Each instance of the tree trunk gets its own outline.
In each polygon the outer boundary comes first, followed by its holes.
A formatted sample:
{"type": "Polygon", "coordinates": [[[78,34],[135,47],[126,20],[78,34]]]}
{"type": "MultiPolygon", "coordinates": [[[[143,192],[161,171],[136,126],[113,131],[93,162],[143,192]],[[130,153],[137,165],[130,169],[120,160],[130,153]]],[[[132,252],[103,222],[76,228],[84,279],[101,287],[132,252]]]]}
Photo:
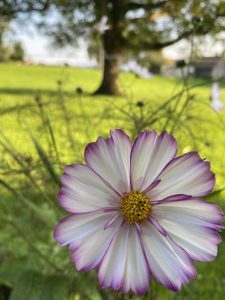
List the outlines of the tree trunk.
{"type": "Polygon", "coordinates": [[[99,87],[95,93],[95,94],[120,95],[119,84],[119,74],[122,55],[123,50],[122,41],[122,29],[123,23],[120,21],[123,20],[123,15],[124,13],[121,6],[123,2],[122,0],[113,0],[111,9],[106,9],[109,20],[109,24],[110,28],[104,32],[103,37],[104,61],[102,81],[99,87]]]}
{"type": "Polygon", "coordinates": [[[118,95],[120,94],[119,84],[118,80],[119,78],[119,74],[121,59],[121,53],[116,52],[113,54],[111,53],[110,55],[106,53],[104,55],[104,60],[103,75],[101,83],[99,87],[95,93],[94,94],[118,95]]]}

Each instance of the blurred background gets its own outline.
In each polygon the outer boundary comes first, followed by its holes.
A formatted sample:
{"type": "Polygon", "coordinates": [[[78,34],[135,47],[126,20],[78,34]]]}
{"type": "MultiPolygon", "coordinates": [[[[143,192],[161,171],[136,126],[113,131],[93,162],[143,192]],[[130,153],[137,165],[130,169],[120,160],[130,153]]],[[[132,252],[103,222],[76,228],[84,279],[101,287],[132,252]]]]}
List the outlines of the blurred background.
{"type": "MultiPolygon", "coordinates": [[[[98,284],[96,272],[78,273],[69,257],[68,249],[59,247],[52,237],[54,225],[66,214],[58,204],[56,195],[60,187],[59,179],[64,167],[72,163],[84,161],[83,153],[86,143],[96,140],[99,135],[108,136],[110,129],[122,128],[134,139],[137,134],[145,129],[166,130],[177,138],[179,146],[179,155],[193,150],[199,151],[201,157],[209,160],[217,181],[215,191],[207,199],[225,208],[225,107],[225,0],[219,0],[148,0],[14,0],[0,0],[0,7],[0,206],[0,300],[82,300],[141,299],[133,294],[124,296],[109,289],[103,290],[98,284]]],[[[198,277],[176,294],[168,291],[152,280],[150,291],[142,299],[163,300],[223,300],[225,293],[225,241],[220,244],[217,260],[206,264],[197,263],[198,277]]]]}

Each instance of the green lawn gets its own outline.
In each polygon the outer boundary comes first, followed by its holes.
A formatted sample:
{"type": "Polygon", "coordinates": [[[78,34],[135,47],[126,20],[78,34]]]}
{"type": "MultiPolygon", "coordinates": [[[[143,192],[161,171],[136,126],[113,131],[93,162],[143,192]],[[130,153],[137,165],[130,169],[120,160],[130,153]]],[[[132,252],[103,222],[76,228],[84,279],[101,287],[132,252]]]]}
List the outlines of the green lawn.
{"type": "MultiPolygon", "coordinates": [[[[79,280],[88,283],[84,276],[78,277],[69,259],[67,250],[59,248],[52,238],[52,229],[63,213],[56,203],[55,195],[58,190],[57,179],[54,183],[54,176],[61,173],[64,165],[83,160],[83,151],[86,144],[101,135],[107,136],[110,129],[122,127],[132,136],[140,128],[172,131],[178,140],[180,154],[192,150],[198,150],[201,156],[210,160],[213,171],[216,173],[217,183],[216,189],[225,187],[225,170],[224,166],[225,144],[225,109],[218,115],[210,108],[210,84],[206,82],[202,85],[192,89],[186,89],[180,98],[175,97],[173,102],[155,114],[153,113],[167,100],[180,93],[183,87],[182,80],[154,76],[151,80],[137,78],[132,74],[120,74],[120,85],[124,95],[120,97],[96,96],[90,95],[97,87],[101,78],[99,70],[46,66],[32,66],[9,64],[0,64],[0,151],[2,159],[0,163],[0,180],[10,184],[10,188],[3,184],[0,188],[2,196],[0,202],[3,208],[0,214],[0,226],[4,224],[5,232],[0,234],[6,247],[0,246],[0,255],[4,268],[0,266],[0,281],[14,287],[19,279],[25,263],[27,269],[37,272],[43,269],[44,274],[52,275],[51,265],[47,266],[38,255],[39,251],[50,257],[51,262],[63,269],[68,268],[68,273],[73,279],[69,287],[73,287],[74,281],[79,280]],[[29,238],[35,238],[37,249],[30,251],[29,238]],[[144,102],[144,108],[136,107],[137,100],[144,102]],[[16,267],[13,275],[6,268],[9,260],[10,269],[16,267]],[[182,109],[187,97],[191,99],[182,113],[182,109]],[[77,87],[81,87],[84,91],[81,95],[75,92],[77,87]],[[42,224],[44,218],[48,220],[48,225],[42,224]],[[35,137],[36,148],[31,136],[35,137]],[[16,224],[11,224],[12,220],[16,220],[16,224]],[[19,266],[23,258],[22,268],[19,266]],[[142,120],[148,120],[143,125],[142,120]]],[[[178,294],[169,292],[154,283],[152,295],[145,299],[170,300],[174,299],[197,300],[223,300],[225,292],[225,241],[219,246],[219,255],[215,261],[207,264],[198,264],[198,277],[178,294]]],[[[224,196],[221,192],[213,201],[225,209],[224,196]]],[[[95,273],[93,273],[94,286],[89,299],[100,299],[96,290],[95,273]]],[[[22,294],[24,290],[16,288],[11,300],[21,300],[16,293],[22,294]]],[[[188,86],[201,84],[202,80],[188,80],[188,86]]],[[[80,299],[88,299],[82,293],[77,286],[80,299]]],[[[222,98],[225,99],[225,85],[222,84],[222,98]]],[[[49,298],[43,298],[31,296],[29,300],[37,299],[44,300],[49,298]]]]}
{"type": "MultiPolygon", "coordinates": [[[[0,64],[0,95],[1,129],[5,135],[13,140],[13,144],[22,152],[29,152],[33,150],[26,146],[28,142],[24,128],[38,130],[40,123],[39,113],[36,109],[35,98],[39,94],[42,102],[46,103],[46,110],[54,122],[54,129],[61,143],[68,144],[67,133],[61,122],[64,114],[58,104],[60,100],[57,81],[61,81],[64,101],[69,118],[73,119],[71,127],[75,141],[79,147],[79,154],[82,158],[83,145],[102,134],[107,135],[110,129],[121,126],[130,129],[129,124],[124,121],[125,115],[114,110],[114,105],[129,112],[130,104],[140,100],[149,106],[148,111],[154,110],[154,107],[171,97],[180,91],[182,83],[171,78],[155,77],[150,80],[137,78],[131,74],[121,74],[120,84],[125,96],[116,98],[106,97],[92,97],[91,93],[97,88],[100,78],[100,74],[97,70],[81,69],[66,67],[42,66],[29,66],[9,64],[0,64]],[[77,95],[75,91],[76,87],[81,87],[85,92],[82,96],[77,95]]],[[[180,152],[192,150],[199,150],[202,156],[210,160],[213,169],[217,174],[218,187],[223,187],[225,175],[225,170],[223,163],[225,144],[225,133],[222,120],[225,120],[225,110],[218,115],[211,108],[209,104],[210,90],[210,84],[204,84],[204,86],[198,87],[189,92],[195,97],[189,110],[189,119],[186,123],[195,137],[195,144],[191,146],[188,141],[190,134],[182,135],[180,143],[180,152]]],[[[157,123],[154,128],[149,126],[148,129],[157,129],[162,130],[161,123],[157,123]]],[[[68,155],[64,149],[60,149],[63,156],[68,155]]],[[[225,89],[222,89],[222,98],[225,98],[225,89]]],[[[191,80],[190,86],[199,82],[191,80]]],[[[174,132],[175,136],[179,136],[179,132],[174,132]]]]}

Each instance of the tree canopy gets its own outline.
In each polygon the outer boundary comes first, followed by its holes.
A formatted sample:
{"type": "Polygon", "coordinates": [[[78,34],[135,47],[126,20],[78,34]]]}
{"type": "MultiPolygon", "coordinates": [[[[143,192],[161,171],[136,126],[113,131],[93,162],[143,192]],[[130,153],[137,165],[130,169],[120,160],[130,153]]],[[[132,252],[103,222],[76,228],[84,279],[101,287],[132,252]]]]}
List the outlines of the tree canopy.
{"type": "Polygon", "coordinates": [[[30,0],[26,1],[20,0],[3,0],[0,6],[0,14],[14,18],[24,13],[37,12],[43,13],[50,12],[49,18],[43,18],[42,25],[46,25],[48,35],[52,37],[58,46],[62,46],[76,43],[79,37],[85,38],[87,42],[96,38],[96,30],[93,30],[95,24],[100,23],[103,17],[107,17],[107,26],[105,31],[99,31],[105,54],[104,72],[102,83],[98,92],[113,94],[118,92],[117,80],[121,58],[127,49],[132,50],[136,52],[162,49],[192,35],[204,35],[210,33],[216,34],[224,29],[225,1],[211,0],[181,0],[177,1],[167,0],[36,0],[38,1],[30,0]]]}

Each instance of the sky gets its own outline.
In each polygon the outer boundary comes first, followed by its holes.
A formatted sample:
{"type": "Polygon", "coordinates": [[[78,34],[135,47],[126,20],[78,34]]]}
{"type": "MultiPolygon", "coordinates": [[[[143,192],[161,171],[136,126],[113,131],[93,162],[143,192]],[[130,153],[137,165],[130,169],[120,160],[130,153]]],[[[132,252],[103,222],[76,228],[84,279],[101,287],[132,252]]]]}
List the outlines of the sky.
{"type": "MultiPolygon", "coordinates": [[[[34,31],[32,34],[25,32],[16,32],[14,39],[17,39],[21,41],[25,50],[26,56],[26,61],[31,61],[35,63],[54,64],[58,65],[62,65],[66,63],[71,65],[83,67],[89,66],[93,67],[97,65],[94,59],[89,59],[85,42],[81,42],[79,48],[75,48],[69,47],[62,49],[53,49],[50,44],[49,38],[34,31]]],[[[164,49],[164,54],[166,58],[175,59],[179,59],[183,58],[182,49],[182,42],[181,44],[164,49]]]]}
{"type": "MultiPolygon", "coordinates": [[[[26,54],[25,58],[27,62],[60,65],[64,65],[65,63],[73,66],[84,67],[95,67],[97,64],[94,59],[89,59],[85,42],[81,42],[79,48],[69,47],[62,49],[56,49],[51,46],[49,37],[42,34],[36,30],[32,23],[27,22],[26,26],[18,26],[17,22],[12,22],[11,27],[11,32],[8,38],[12,40],[20,40],[22,43],[26,54]]],[[[165,58],[175,60],[179,59],[183,59],[188,56],[190,49],[183,40],[175,45],[165,48],[163,52],[165,58]]],[[[202,45],[203,49],[202,50],[205,56],[219,55],[221,52],[221,43],[216,44],[208,38],[206,38],[206,44],[202,45]]]]}
{"type": "Polygon", "coordinates": [[[53,49],[48,38],[44,36],[39,34],[35,34],[31,36],[25,33],[21,33],[17,35],[17,39],[21,41],[25,50],[26,55],[25,57],[28,62],[30,61],[34,63],[41,63],[45,64],[62,65],[67,64],[81,67],[85,67],[89,66],[92,67],[96,65],[96,63],[93,59],[91,60],[89,59],[86,47],[82,42],[80,48],[75,48],[69,47],[62,49],[53,49]]]}
{"type": "Polygon", "coordinates": [[[67,47],[63,49],[57,49],[52,47],[51,42],[49,37],[38,32],[32,24],[28,22],[26,28],[17,24],[16,22],[12,22],[11,27],[11,33],[9,33],[7,38],[9,41],[16,40],[20,40],[25,50],[25,60],[29,62],[38,63],[57,65],[63,65],[66,63],[70,65],[82,67],[92,67],[96,66],[96,61],[92,59],[89,59],[85,42],[80,42],[80,48],[71,47],[67,47]]]}

